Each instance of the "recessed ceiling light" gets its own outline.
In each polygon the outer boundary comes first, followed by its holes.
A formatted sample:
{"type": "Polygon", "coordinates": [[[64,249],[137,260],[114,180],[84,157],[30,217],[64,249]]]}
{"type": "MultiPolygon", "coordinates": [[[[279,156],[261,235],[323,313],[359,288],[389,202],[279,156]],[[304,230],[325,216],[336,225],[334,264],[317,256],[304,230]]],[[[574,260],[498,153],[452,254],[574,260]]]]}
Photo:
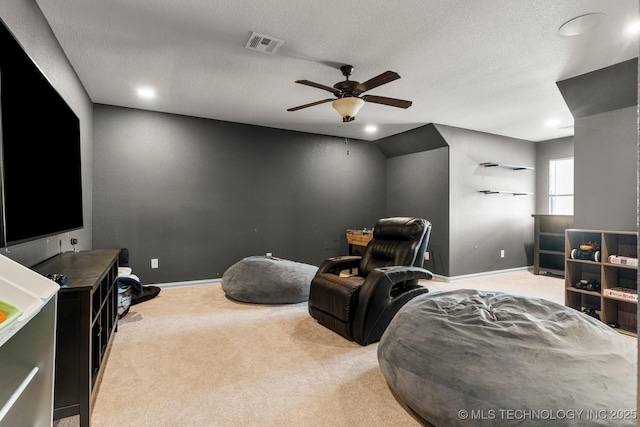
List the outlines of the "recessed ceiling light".
{"type": "Polygon", "coordinates": [[[377,131],[377,126],[373,125],[368,125],[363,129],[368,133],[373,133],[377,131]]]}
{"type": "Polygon", "coordinates": [[[603,13],[588,13],[571,19],[563,24],[559,29],[560,34],[564,36],[573,36],[582,34],[593,29],[605,21],[607,17],[607,15],[603,13]]]}
{"type": "Polygon", "coordinates": [[[626,31],[629,34],[635,34],[640,33],[640,21],[635,22],[627,26],[626,31]]]}
{"type": "Polygon", "coordinates": [[[151,99],[155,97],[156,96],[156,92],[153,88],[147,87],[141,87],[137,89],[137,92],[138,96],[144,99],[151,99]]]}
{"type": "Polygon", "coordinates": [[[554,127],[559,125],[560,124],[560,120],[558,119],[550,119],[546,121],[545,125],[548,127],[554,127]]]}

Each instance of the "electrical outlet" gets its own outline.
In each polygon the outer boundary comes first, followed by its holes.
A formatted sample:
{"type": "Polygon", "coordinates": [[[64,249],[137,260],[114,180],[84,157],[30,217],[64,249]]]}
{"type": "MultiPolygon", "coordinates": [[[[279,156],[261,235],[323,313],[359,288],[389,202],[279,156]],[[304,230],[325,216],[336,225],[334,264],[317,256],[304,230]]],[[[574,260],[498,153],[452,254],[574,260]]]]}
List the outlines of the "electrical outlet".
{"type": "Polygon", "coordinates": [[[154,269],[158,268],[158,259],[156,258],[152,259],[151,260],[151,268],[154,269]]]}
{"type": "Polygon", "coordinates": [[[272,253],[271,252],[267,252],[266,255],[266,256],[271,257],[272,255],[272,253]]]}
{"type": "Polygon", "coordinates": [[[429,261],[430,260],[430,256],[429,251],[426,251],[425,254],[425,261],[429,261]]]}
{"type": "Polygon", "coordinates": [[[505,252],[506,251],[502,250],[500,252],[500,257],[503,258],[504,258],[505,254],[505,252]]]}

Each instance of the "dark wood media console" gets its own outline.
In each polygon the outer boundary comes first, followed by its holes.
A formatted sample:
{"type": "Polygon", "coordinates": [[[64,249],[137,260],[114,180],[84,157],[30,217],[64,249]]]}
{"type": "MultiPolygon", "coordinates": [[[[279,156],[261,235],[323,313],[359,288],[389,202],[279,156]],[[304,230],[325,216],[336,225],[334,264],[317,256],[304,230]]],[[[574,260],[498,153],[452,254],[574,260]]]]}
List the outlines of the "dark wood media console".
{"type": "Polygon", "coordinates": [[[58,296],[56,359],[54,390],[54,419],[80,414],[80,426],[90,426],[92,402],[99,385],[99,381],[117,326],[117,311],[118,299],[117,282],[119,249],[101,249],[90,251],[62,253],[35,266],[33,270],[44,275],[51,274],[61,274],[67,276],[67,283],[61,287],[58,296]]]}

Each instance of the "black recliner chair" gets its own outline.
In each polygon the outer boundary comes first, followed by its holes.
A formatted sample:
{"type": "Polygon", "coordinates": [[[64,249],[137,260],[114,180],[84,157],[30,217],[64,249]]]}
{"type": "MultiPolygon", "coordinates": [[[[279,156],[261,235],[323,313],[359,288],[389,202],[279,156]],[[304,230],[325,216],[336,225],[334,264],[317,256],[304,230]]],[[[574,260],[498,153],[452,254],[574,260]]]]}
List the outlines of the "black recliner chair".
{"type": "Polygon", "coordinates": [[[398,310],[411,299],[423,293],[428,293],[428,289],[418,283],[419,279],[432,279],[432,273],[422,267],[431,229],[431,223],[423,218],[393,217],[378,220],[373,230],[373,239],[368,243],[363,256],[346,256],[330,258],[322,263],[311,283],[308,305],[310,315],[321,324],[339,334],[362,345],[377,342],[398,310]],[[358,275],[340,275],[341,271],[354,269],[358,269],[358,275]]]}

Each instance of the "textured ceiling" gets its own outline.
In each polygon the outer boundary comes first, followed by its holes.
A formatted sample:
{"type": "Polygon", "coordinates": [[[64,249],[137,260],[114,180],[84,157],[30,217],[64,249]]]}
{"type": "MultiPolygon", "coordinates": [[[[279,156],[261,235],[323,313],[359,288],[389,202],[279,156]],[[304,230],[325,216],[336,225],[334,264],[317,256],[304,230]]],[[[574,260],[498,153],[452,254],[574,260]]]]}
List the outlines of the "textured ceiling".
{"type": "Polygon", "coordinates": [[[357,0],[298,1],[207,0],[36,0],[93,102],[330,135],[373,140],[402,132],[431,122],[529,140],[538,141],[573,135],[573,119],[555,82],[637,57],[639,37],[625,34],[625,26],[638,19],[638,0],[508,0],[405,0],[401,2],[357,0]],[[402,78],[367,93],[412,100],[414,105],[405,110],[366,102],[355,121],[344,125],[329,103],[289,113],[285,109],[331,97],[328,91],[293,83],[300,78],[330,86],[344,79],[338,67],[346,63],[356,67],[351,79],[362,82],[387,70],[398,72],[402,78]],[[604,12],[608,20],[588,33],[571,37],[560,36],[558,29],[567,20],[589,12],[604,12]],[[286,41],[274,56],[249,50],[244,47],[253,30],[286,41]],[[145,101],[137,97],[135,91],[140,84],[156,88],[157,98],[145,101]],[[370,136],[363,131],[366,124],[377,124],[378,132],[370,136]],[[557,118],[560,124],[550,127],[544,125],[550,119],[557,118]]]}

